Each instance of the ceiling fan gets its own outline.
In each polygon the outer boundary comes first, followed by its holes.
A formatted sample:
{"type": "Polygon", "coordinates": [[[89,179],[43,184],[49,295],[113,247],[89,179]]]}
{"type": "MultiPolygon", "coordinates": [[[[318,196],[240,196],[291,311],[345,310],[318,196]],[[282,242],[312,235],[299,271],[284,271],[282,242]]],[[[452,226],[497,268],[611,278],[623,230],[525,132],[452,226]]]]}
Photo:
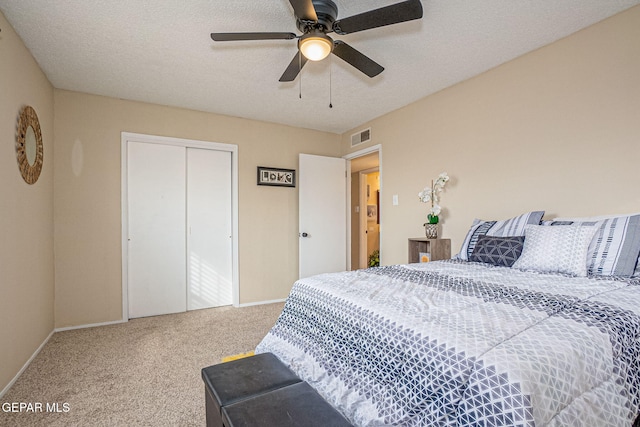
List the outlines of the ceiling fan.
{"type": "Polygon", "coordinates": [[[298,39],[298,51],[278,81],[287,82],[294,81],[307,60],[320,61],[332,53],[339,57],[368,76],[374,77],[384,71],[383,67],[346,43],[340,40],[334,40],[326,34],[333,32],[342,35],[413,20],[422,18],[423,10],[420,0],[409,0],[341,19],[337,19],[338,13],[337,5],[331,0],[289,0],[293,8],[296,19],[297,27],[303,34],[299,36],[294,33],[282,32],[211,33],[211,38],[215,41],[237,41],[281,39],[285,40],[298,39]]]}

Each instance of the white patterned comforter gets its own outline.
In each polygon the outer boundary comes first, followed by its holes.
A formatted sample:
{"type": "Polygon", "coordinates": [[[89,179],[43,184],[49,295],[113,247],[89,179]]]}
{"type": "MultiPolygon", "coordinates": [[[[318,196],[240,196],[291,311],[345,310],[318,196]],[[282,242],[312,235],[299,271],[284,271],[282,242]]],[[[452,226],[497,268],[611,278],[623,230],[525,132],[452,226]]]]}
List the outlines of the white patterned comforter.
{"type": "Polygon", "coordinates": [[[606,280],[533,273],[475,263],[445,261],[319,275],[296,282],[274,327],[257,347],[256,352],[273,352],[356,425],[444,426],[465,425],[507,426],[631,426],[640,406],[640,280],[606,280]]]}

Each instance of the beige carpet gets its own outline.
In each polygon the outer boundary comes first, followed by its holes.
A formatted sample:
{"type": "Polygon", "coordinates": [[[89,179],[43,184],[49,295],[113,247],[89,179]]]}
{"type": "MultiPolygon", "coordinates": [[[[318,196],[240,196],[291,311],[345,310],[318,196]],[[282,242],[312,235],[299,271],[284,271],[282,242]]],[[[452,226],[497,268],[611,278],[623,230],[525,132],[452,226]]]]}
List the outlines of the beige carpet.
{"type": "Polygon", "coordinates": [[[253,350],[275,322],[284,304],[280,303],[242,308],[223,307],[178,314],[136,319],[123,324],[55,333],[40,353],[1,400],[0,404],[15,402],[42,403],[43,413],[6,413],[0,409],[0,426],[205,426],[204,387],[201,377],[201,368],[218,363],[226,356],[253,350]],[[46,403],[58,403],[60,412],[68,405],[68,412],[46,413],[46,403]]]}

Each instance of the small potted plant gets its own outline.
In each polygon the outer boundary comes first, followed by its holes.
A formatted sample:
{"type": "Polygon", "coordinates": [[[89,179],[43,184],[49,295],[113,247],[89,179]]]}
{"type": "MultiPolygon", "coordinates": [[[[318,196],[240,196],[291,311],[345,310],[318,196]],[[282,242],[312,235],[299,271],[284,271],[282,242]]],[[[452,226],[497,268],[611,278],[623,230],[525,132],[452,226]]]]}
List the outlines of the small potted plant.
{"type": "Polygon", "coordinates": [[[380,261],[379,250],[375,250],[369,255],[368,266],[369,267],[377,267],[380,265],[380,261]]]}
{"type": "Polygon", "coordinates": [[[446,172],[442,172],[435,181],[432,179],[430,187],[426,187],[418,194],[420,202],[427,203],[431,203],[431,208],[427,216],[427,222],[424,224],[426,237],[435,239],[438,235],[438,230],[439,216],[441,212],[441,207],[438,203],[440,199],[439,195],[449,180],[449,177],[446,172]]]}

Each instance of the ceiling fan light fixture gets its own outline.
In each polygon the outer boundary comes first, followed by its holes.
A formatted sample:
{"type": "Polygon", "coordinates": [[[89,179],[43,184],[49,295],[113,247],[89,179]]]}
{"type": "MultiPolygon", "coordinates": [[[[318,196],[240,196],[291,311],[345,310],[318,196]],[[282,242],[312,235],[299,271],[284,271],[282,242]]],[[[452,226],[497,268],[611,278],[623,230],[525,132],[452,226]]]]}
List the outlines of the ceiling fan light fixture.
{"type": "Polygon", "coordinates": [[[333,40],[328,36],[320,32],[315,32],[304,35],[299,39],[299,47],[300,51],[308,60],[315,61],[319,61],[327,57],[332,52],[333,46],[333,40]]]}

